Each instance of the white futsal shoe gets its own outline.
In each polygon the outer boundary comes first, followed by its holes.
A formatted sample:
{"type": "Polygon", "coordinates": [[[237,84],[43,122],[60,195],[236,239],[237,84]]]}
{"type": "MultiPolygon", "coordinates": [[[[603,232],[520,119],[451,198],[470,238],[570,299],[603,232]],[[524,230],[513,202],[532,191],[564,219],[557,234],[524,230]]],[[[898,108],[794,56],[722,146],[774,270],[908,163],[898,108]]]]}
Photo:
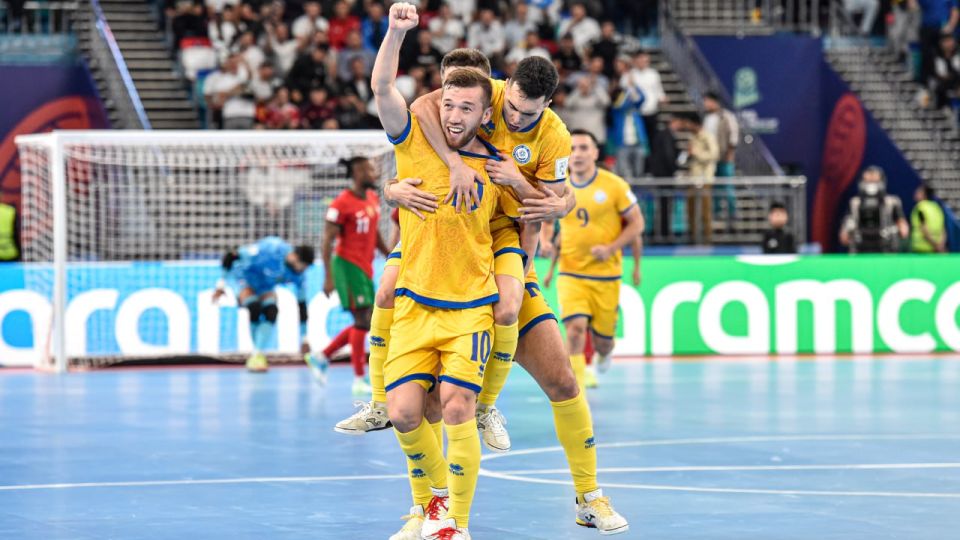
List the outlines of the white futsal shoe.
{"type": "Polygon", "coordinates": [[[495,406],[486,407],[478,404],[476,411],[476,420],[481,439],[484,445],[490,450],[496,453],[507,453],[511,448],[511,441],[506,426],[506,420],[500,412],[495,406]]]}
{"type": "Polygon", "coordinates": [[[430,488],[434,495],[424,511],[425,513],[421,535],[423,539],[433,539],[440,530],[445,527],[445,522],[449,504],[449,494],[447,489],[442,489],[430,488]]]}
{"type": "Polygon", "coordinates": [[[354,406],[359,407],[359,410],[349,417],[337,423],[334,429],[336,432],[351,435],[362,435],[367,432],[387,429],[392,427],[387,411],[386,404],[373,401],[367,402],[355,401],[354,406]]]}
{"type": "Polygon", "coordinates": [[[389,540],[421,540],[421,533],[424,521],[424,511],[422,505],[416,505],[410,508],[410,513],[402,518],[406,520],[405,525],[396,533],[389,538],[389,540]]]}
{"type": "Polygon", "coordinates": [[[435,533],[428,537],[424,536],[424,540],[470,540],[471,537],[467,528],[458,528],[455,520],[451,518],[441,522],[441,528],[435,533]]]}
{"type": "Polygon", "coordinates": [[[596,528],[601,535],[613,535],[626,532],[630,529],[627,520],[613,509],[608,498],[602,495],[602,490],[598,489],[592,492],[584,494],[583,500],[577,496],[576,513],[576,524],[590,528],[596,528]]]}

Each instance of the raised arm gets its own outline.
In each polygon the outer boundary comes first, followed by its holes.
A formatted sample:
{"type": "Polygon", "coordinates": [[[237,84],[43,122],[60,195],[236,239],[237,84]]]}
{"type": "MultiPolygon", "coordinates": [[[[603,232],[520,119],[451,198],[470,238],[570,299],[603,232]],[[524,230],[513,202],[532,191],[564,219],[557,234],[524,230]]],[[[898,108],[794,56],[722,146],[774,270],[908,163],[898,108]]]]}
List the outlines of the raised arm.
{"type": "Polygon", "coordinates": [[[415,100],[411,106],[411,111],[416,116],[422,132],[432,148],[445,163],[450,171],[450,184],[451,188],[443,204],[447,204],[456,197],[458,204],[456,209],[459,213],[461,208],[468,209],[479,202],[479,194],[476,182],[483,183],[483,179],[475,171],[465,164],[456,150],[450,148],[443,134],[440,118],[440,103],[442,91],[438,89],[415,100]]]}
{"type": "Polygon", "coordinates": [[[371,85],[381,122],[388,136],[394,139],[399,138],[407,128],[409,119],[406,102],[396,86],[396,79],[399,61],[399,52],[407,31],[418,26],[419,18],[415,6],[402,2],[391,5],[389,13],[389,27],[377,54],[371,77],[371,85]]]}

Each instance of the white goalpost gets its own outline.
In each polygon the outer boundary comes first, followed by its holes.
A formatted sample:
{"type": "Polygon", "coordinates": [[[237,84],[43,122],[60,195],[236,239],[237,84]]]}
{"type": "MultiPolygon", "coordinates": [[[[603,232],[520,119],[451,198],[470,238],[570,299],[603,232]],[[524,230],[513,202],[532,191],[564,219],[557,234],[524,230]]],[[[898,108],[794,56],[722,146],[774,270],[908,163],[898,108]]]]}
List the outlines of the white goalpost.
{"type": "MultiPolygon", "coordinates": [[[[382,131],[271,132],[163,131],[57,131],[50,134],[17,136],[22,180],[22,231],[25,288],[33,301],[23,308],[31,315],[36,367],[64,371],[71,365],[104,365],[134,358],[208,356],[239,357],[250,348],[245,311],[236,309],[235,300],[229,297],[216,306],[209,297],[220,273],[219,259],[225,251],[269,235],[279,236],[293,244],[311,244],[319,256],[308,277],[311,316],[309,334],[314,347],[326,340],[328,316],[339,305],[319,294],[322,282],[319,253],[327,206],[350,182],[340,160],[363,155],[377,164],[381,181],[395,176],[392,148],[382,131]]],[[[298,337],[296,301],[292,292],[281,290],[276,350],[295,353],[298,337]]]]}

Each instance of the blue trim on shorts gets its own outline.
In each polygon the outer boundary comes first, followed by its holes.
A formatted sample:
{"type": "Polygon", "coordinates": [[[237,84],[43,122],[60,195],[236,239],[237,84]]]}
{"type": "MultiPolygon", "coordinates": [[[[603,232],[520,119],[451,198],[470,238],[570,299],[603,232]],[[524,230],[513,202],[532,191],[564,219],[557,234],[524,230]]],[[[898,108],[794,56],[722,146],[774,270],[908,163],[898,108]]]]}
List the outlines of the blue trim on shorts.
{"type": "Polygon", "coordinates": [[[476,393],[480,393],[482,389],[481,386],[445,375],[441,375],[439,378],[439,382],[448,382],[457,386],[471,390],[476,393]]]}
{"type": "Polygon", "coordinates": [[[403,252],[391,252],[386,258],[387,260],[395,258],[397,259],[401,259],[401,253],[403,252]]]}
{"type": "Polygon", "coordinates": [[[385,386],[385,393],[405,383],[413,381],[421,380],[430,382],[430,388],[428,392],[432,391],[437,381],[433,375],[424,373],[415,373],[402,377],[390,384],[385,386]]]}
{"type": "Polygon", "coordinates": [[[444,301],[423,296],[416,293],[405,288],[397,288],[394,295],[398,297],[403,296],[410,298],[418,303],[432,307],[444,309],[468,309],[488,305],[499,301],[499,294],[494,294],[486,297],[464,302],[444,301]]]}
{"type": "Polygon", "coordinates": [[[410,111],[408,110],[408,116],[407,123],[403,131],[395,138],[386,133],[388,139],[392,144],[396,145],[400,144],[405,141],[409,134],[411,130],[412,126],[412,119],[410,111]]]}
{"type": "Polygon", "coordinates": [[[556,316],[552,313],[545,313],[533,319],[527,323],[524,327],[520,329],[518,334],[518,338],[522,338],[528,331],[532,330],[533,327],[542,322],[548,320],[557,320],[556,316]]]}
{"type": "Polygon", "coordinates": [[[570,315],[563,317],[562,322],[565,323],[571,320],[582,317],[592,320],[592,316],[588,314],[582,313],[578,313],[570,315]]]}
{"type": "Polygon", "coordinates": [[[560,272],[559,275],[581,279],[599,281],[618,281],[622,279],[622,275],[612,276],[593,276],[581,274],[565,272],[560,272]]]}

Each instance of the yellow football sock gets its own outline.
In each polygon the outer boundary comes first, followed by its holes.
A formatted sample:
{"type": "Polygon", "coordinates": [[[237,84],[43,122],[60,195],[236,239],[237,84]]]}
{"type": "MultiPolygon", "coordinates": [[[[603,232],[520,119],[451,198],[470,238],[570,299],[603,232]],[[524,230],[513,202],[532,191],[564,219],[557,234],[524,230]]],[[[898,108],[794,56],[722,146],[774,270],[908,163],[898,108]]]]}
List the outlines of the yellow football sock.
{"type": "Polygon", "coordinates": [[[390,339],[390,328],[392,324],[394,310],[375,306],[372,314],[369,335],[370,350],[369,357],[369,371],[372,390],[372,400],[381,403],[386,403],[385,387],[383,369],[384,363],[387,356],[390,339]]]}
{"type": "Polygon", "coordinates": [[[574,398],[559,402],[551,402],[557,436],[564,450],[578,496],[591,492],[598,489],[596,475],[597,461],[591,414],[584,392],[582,391],[574,398]]]}
{"type": "Polygon", "coordinates": [[[443,453],[443,423],[441,419],[435,423],[428,423],[435,436],[439,447],[443,453]]]}
{"type": "Polygon", "coordinates": [[[430,486],[440,489],[447,488],[447,476],[446,465],[441,449],[437,446],[436,437],[428,422],[422,421],[418,427],[411,432],[405,433],[394,430],[398,441],[406,457],[411,487],[415,504],[427,505],[432,497],[430,486]]]}
{"type": "Polygon", "coordinates": [[[577,382],[582,392],[585,387],[585,376],[586,362],[584,353],[570,355],[570,360],[575,376],[577,382]]]}
{"type": "Polygon", "coordinates": [[[482,385],[482,390],[478,396],[478,404],[489,407],[494,405],[502,390],[512,367],[514,355],[516,351],[518,340],[518,323],[508,326],[495,325],[492,352],[488,361],[485,366],[482,385]]]}
{"type": "Polygon", "coordinates": [[[455,519],[458,527],[468,527],[471,506],[477,482],[481,455],[480,441],[475,418],[461,424],[455,425],[446,425],[448,444],[448,456],[449,467],[448,471],[449,501],[447,517],[455,519]]]}

